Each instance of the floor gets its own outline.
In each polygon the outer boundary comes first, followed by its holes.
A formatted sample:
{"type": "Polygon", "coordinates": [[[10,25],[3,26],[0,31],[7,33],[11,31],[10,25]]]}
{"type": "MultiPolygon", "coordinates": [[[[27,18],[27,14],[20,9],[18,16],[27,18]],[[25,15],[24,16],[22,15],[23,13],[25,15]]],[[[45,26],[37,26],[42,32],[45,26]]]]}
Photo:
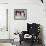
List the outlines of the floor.
{"type": "MultiPolygon", "coordinates": [[[[23,41],[21,44],[21,45],[17,43],[17,44],[18,45],[14,44],[16,45],[12,45],[11,43],[0,43],[0,46],[31,46],[30,44],[23,41]]],[[[43,46],[41,45],[32,45],[35,46],[43,46]]]]}
{"type": "Polygon", "coordinates": [[[12,46],[11,43],[0,43],[0,46],[12,46]]]}
{"type": "MultiPolygon", "coordinates": [[[[30,44],[24,42],[23,41],[21,45],[18,46],[32,46],[30,44]]],[[[44,46],[40,44],[41,45],[35,44],[37,45],[34,44],[33,46],[44,46]]]]}

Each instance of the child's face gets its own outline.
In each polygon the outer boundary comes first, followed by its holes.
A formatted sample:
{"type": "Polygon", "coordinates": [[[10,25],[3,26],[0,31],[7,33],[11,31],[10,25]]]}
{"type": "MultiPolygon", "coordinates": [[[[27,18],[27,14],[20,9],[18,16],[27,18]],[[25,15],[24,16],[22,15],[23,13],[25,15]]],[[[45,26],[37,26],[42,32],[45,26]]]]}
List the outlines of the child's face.
{"type": "Polygon", "coordinates": [[[21,13],[17,12],[17,16],[20,16],[20,14],[21,13]]]}

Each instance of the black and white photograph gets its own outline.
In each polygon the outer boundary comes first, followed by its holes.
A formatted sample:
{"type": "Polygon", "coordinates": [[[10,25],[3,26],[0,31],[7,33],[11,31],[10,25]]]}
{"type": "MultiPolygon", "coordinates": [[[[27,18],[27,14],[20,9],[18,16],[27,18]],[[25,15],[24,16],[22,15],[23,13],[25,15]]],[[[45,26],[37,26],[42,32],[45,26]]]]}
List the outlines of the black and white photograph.
{"type": "Polygon", "coordinates": [[[0,0],[0,46],[46,46],[46,0],[0,0]]]}
{"type": "Polygon", "coordinates": [[[27,9],[14,9],[14,20],[26,20],[27,18],[27,9]]]}

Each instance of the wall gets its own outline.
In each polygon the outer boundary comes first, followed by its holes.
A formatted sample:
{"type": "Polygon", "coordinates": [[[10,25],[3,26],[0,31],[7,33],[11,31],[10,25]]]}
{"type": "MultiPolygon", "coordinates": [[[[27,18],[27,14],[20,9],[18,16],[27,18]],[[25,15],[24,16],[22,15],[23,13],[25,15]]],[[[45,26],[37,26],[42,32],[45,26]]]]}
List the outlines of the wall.
{"type": "MultiPolygon", "coordinates": [[[[0,28],[2,28],[6,27],[6,17],[7,13],[6,15],[6,10],[8,7],[8,5],[6,4],[1,4],[3,3],[7,3],[9,1],[7,0],[0,0],[0,28]]],[[[8,32],[3,30],[4,31],[0,31],[0,39],[9,39],[9,30],[8,32]]],[[[9,43],[0,43],[0,46],[13,46],[9,43]]]]}
{"type": "Polygon", "coordinates": [[[0,3],[8,3],[8,0],[0,0],[0,3]]]}
{"type": "Polygon", "coordinates": [[[39,23],[44,26],[45,26],[45,23],[42,23],[46,20],[46,16],[44,14],[44,6],[41,2],[40,0],[11,0],[13,1],[10,0],[9,3],[9,16],[10,14],[9,19],[9,23],[10,27],[9,25],[10,29],[11,33],[12,33],[17,30],[20,31],[28,29],[27,28],[27,22],[32,23],[34,22],[39,23]],[[27,9],[27,20],[14,20],[14,9],[27,9]],[[11,2],[10,3],[10,1],[11,1],[11,2]],[[11,23],[11,21],[12,21],[12,22],[11,23]],[[13,25],[13,23],[14,23],[14,24],[13,25]]]}
{"type": "Polygon", "coordinates": [[[0,39],[8,39],[9,37],[9,32],[5,30],[8,30],[6,29],[7,27],[7,14],[8,4],[1,4],[0,2],[0,39]]]}
{"type": "Polygon", "coordinates": [[[45,4],[42,4],[40,0],[11,0],[13,1],[10,0],[9,3],[9,16],[10,14],[9,19],[9,29],[11,33],[10,32],[10,36],[12,36],[11,38],[13,38],[13,34],[14,32],[18,30],[20,32],[24,30],[24,31],[27,30],[27,23],[40,23],[42,26],[44,39],[44,40],[46,44],[46,39],[45,35],[46,31],[46,22],[45,9],[45,4]],[[14,9],[27,9],[27,20],[14,20],[14,9]]]}

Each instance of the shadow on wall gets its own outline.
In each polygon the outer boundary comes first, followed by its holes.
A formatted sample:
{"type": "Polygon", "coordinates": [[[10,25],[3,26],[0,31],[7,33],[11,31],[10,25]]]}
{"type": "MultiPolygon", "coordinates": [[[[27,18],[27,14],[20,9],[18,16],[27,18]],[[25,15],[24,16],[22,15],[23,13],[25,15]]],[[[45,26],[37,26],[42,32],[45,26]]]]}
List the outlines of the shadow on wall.
{"type": "Polygon", "coordinates": [[[44,43],[43,31],[43,27],[44,26],[40,25],[40,38],[42,41],[42,46],[45,46],[44,43]]]}

